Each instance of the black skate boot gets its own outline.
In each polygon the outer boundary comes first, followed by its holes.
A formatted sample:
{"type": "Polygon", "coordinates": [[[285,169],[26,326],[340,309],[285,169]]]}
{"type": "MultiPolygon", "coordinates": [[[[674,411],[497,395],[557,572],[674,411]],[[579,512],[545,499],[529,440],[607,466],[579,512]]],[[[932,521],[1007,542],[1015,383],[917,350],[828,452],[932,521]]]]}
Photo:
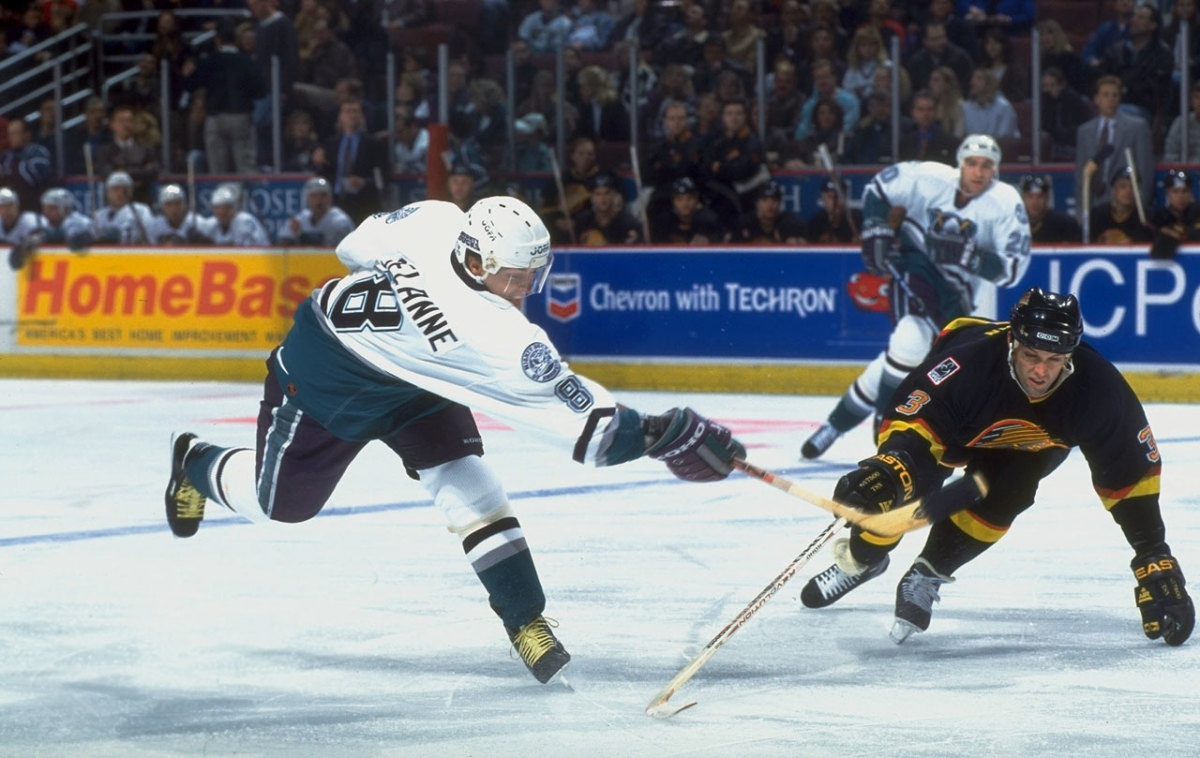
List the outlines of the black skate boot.
{"type": "Polygon", "coordinates": [[[858,563],[850,553],[848,539],[842,538],[835,542],[832,549],[836,562],[825,570],[811,578],[802,589],[800,597],[804,606],[811,608],[825,607],[835,602],[858,586],[882,574],[888,567],[890,560],[886,555],[877,563],[865,566],[858,563]]]}
{"type": "Polygon", "coordinates": [[[570,660],[570,655],[553,633],[551,627],[558,623],[539,616],[518,629],[505,627],[513,646],[535,678],[541,683],[546,683],[556,676],[570,660]]]}
{"type": "Polygon", "coordinates": [[[804,459],[814,459],[819,457],[830,448],[835,441],[843,434],[829,423],[825,422],[802,444],[801,454],[804,459]]]}
{"type": "Polygon", "coordinates": [[[895,644],[901,644],[913,633],[927,630],[931,620],[932,603],[940,601],[939,588],[944,583],[954,582],[954,578],[944,576],[935,571],[924,558],[918,557],[897,586],[895,614],[895,620],[890,635],[895,644]]]}
{"type": "Polygon", "coordinates": [[[175,536],[183,538],[194,536],[204,515],[206,499],[193,485],[187,476],[184,464],[188,455],[197,444],[197,436],[188,432],[171,438],[171,475],[165,494],[166,517],[169,525],[175,536]]]}

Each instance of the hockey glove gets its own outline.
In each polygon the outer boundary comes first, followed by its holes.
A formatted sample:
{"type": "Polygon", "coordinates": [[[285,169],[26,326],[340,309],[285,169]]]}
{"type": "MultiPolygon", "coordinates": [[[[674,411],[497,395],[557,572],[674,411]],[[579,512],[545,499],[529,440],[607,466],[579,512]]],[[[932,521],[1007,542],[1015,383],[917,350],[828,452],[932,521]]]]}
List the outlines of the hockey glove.
{"type": "Polygon", "coordinates": [[[834,500],[859,510],[870,513],[884,512],[912,498],[915,493],[915,486],[907,457],[903,452],[881,453],[859,462],[859,468],[845,475],[838,481],[833,494],[834,500]]]}
{"type": "Polygon", "coordinates": [[[980,261],[976,253],[976,244],[973,239],[954,234],[943,235],[937,232],[928,232],[926,239],[927,250],[934,262],[940,265],[955,265],[973,273],[978,273],[980,261]]]}
{"type": "Polygon", "coordinates": [[[1185,588],[1185,580],[1177,560],[1171,555],[1166,545],[1160,544],[1156,549],[1138,556],[1130,563],[1138,583],[1134,598],[1141,614],[1144,634],[1151,639],[1162,638],[1168,645],[1177,646],[1185,642],[1193,629],[1195,618],[1194,605],[1185,588]]]}
{"type": "Polygon", "coordinates": [[[13,271],[20,270],[36,251],[36,244],[31,240],[26,241],[12,246],[8,258],[8,264],[13,271]]]}
{"type": "Polygon", "coordinates": [[[684,480],[702,482],[724,479],[731,471],[730,461],[735,457],[744,458],[746,453],[743,445],[733,438],[729,429],[698,414],[690,408],[680,409],[674,408],[661,415],[643,417],[643,429],[646,441],[645,455],[664,461],[673,474],[684,480]]]}
{"type": "Polygon", "coordinates": [[[864,265],[869,272],[876,274],[882,274],[887,273],[889,263],[897,259],[899,254],[896,243],[894,230],[889,226],[877,223],[868,226],[861,232],[861,252],[864,265]]]}

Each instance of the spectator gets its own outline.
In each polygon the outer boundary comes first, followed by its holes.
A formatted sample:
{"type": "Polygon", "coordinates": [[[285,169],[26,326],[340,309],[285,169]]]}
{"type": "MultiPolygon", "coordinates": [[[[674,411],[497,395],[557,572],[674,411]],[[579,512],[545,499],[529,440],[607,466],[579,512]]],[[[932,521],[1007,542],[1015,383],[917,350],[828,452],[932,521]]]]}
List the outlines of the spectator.
{"type": "Polygon", "coordinates": [[[200,231],[200,219],[195,213],[188,211],[186,194],[180,185],[171,183],[161,187],[158,193],[158,203],[160,215],[154,216],[147,225],[147,234],[151,244],[174,245],[193,244],[208,244],[212,241],[200,231]]]}
{"type": "Polygon", "coordinates": [[[810,21],[807,5],[797,0],[784,0],[780,6],[778,23],[771,25],[767,32],[765,47],[766,61],[770,64],[777,64],[781,57],[795,67],[803,57],[808,45],[808,32],[810,21]]]}
{"type": "Polygon", "coordinates": [[[813,131],[814,120],[813,116],[817,103],[823,99],[836,101],[843,114],[842,131],[848,131],[859,119],[859,101],[855,96],[838,86],[834,66],[828,61],[819,61],[813,65],[814,93],[802,106],[799,120],[794,133],[795,139],[802,140],[813,131]]]}
{"type": "Polygon", "coordinates": [[[688,116],[694,111],[696,102],[694,86],[686,67],[680,64],[671,63],[663,66],[655,86],[650,95],[647,107],[644,111],[640,134],[650,140],[661,140],[664,136],[663,129],[665,109],[670,105],[678,103],[685,105],[688,116]]]}
{"type": "Polygon", "coordinates": [[[564,45],[571,28],[571,20],[561,8],[559,0],[538,0],[539,9],[528,14],[522,21],[518,29],[517,36],[529,45],[534,54],[548,55],[556,53],[559,48],[564,45]]]}
{"type": "Polygon", "coordinates": [[[645,157],[645,178],[652,193],[646,210],[650,218],[656,218],[666,213],[670,201],[669,190],[679,180],[685,178],[692,180],[693,186],[698,186],[702,172],[702,147],[698,138],[690,129],[686,104],[679,101],[668,101],[664,104],[661,130],[665,136],[661,141],[652,145],[645,157]]]}
{"type": "Polygon", "coordinates": [[[315,123],[309,111],[297,108],[290,113],[285,122],[282,151],[283,155],[283,170],[287,173],[314,173],[312,154],[319,145],[315,123]]]}
{"type": "Polygon", "coordinates": [[[475,124],[474,139],[486,154],[502,150],[506,143],[508,117],[505,106],[505,93],[497,83],[489,79],[477,79],[469,85],[468,90],[472,109],[475,114],[475,124]]]}
{"type": "MultiPolygon", "coordinates": [[[[845,150],[845,162],[856,164],[871,164],[892,163],[897,160],[892,151],[892,117],[891,100],[886,94],[875,92],[867,98],[867,114],[850,133],[845,150]]],[[[911,124],[902,116],[900,130],[911,130],[911,124]]]]}
{"type": "Polygon", "coordinates": [[[414,117],[407,106],[397,105],[394,120],[395,133],[394,152],[394,172],[401,174],[424,175],[427,170],[429,142],[428,130],[414,117]]]}
{"type": "Polygon", "coordinates": [[[944,130],[953,137],[960,139],[966,134],[963,113],[963,100],[957,77],[949,67],[941,67],[930,73],[928,89],[936,99],[938,120],[944,130]]]}
{"type": "Polygon", "coordinates": [[[733,75],[739,80],[743,93],[753,88],[753,80],[748,69],[726,56],[724,42],[720,36],[713,34],[706,39],[702,47],[702,60],[693,72],[693,84],[697,92],[716,92],[721,97],[718,86],[722,78],[733,75]]]}
{"type": "Polygon", "coordinates": [[[116,104],[128,105],[136,109],[158,109],[161,92],[158,61],[150,52],[139,56],[136,75],[120,82],[110,90],[110,101],[116,104]]]}
{"type": "Polygon", "coordinates": [[[846,141],[848,137],[844,124],[845,114],[836,100],[826,97],[810,99],[814,106],[814,126],[807,136],[795,143],[792,148],[781,156],[787,170],[820,165],[819,153],[821,146],[825,147],[833,160],[840,161],[846,152],[846,141]]]}
{"type": "Polygon", "coordinates": [[[27,123],[21,118],[15,118],[7,124],[8,149],[0,153],[0,185],[8,187],[17,195],[23,207],[37,208],[41,193],[48,187],[53,175],[52,155],[44,146],[33,142],[33,135],[27,123]]]}
{"type": "Polygon", "coordinates": [[[1029,99],[1029,73],[1020,63],[1012,61],[1012,51],[1009,37],[1000,27],[990,26],[984,31],[982,47],[981,64],[996,80],[1001,93],[1011,103],[1022,102],[1029,99]]]}
{"type": "MultiPolygon", "coordinates": [[[[684,12],[683,27],[666,37],[655,59],[661,64],[674,63],[688,66],[694,71],[700,68],[704,60],[704,47],[714,34],[709,28],[709,23],[705,7],[700,3],[691,3],[684,12]]],[[[701,87],[697,84],[697,92],[706,92],[701,87]]]]}
{"type": "Polygon", "coordinates": [[[1129,167],[1125,166],[1114,174],[1111,181],[1111,190],[1106,200],[1098,204],[1094,204],[1090,215],[1089,240],[1096,244],[1129,244],[1137,242],[1152,243],[1153,233],[1149,227],[1142,223],[1136,213],[1135,194],[1129,167]]]}
{"type": "Polygon", "coordinates": [[[207,167],[210,173],[247,175],[254,172],[256,164],[256,148],[253,121],[254,102],[268,93],[260,70],[249,57],[234,45],[234,24],[228,19],[222,19],[217,25],[215,34],[216,52],[202,58],[193,68],[185,63],[184,88],[189,91],[202,91],[204,99],[204,144],[207,167]]]}
{"type": "Polygon", "coordinates": [[[911,106],[912,129],[901,135],[900,148],[900,160],[937,161],[952,166],[957,166],[956,153],[960,140],[948,134],[936,117],[936,100],[930,90],[926,89],[913,94],[911,106]]]}
{"type": "Polygon", "coordinates": [[[1186,61],[1191,81],[1196,81],[1200,68],[1200,35],[1196,31],[1200,26],[1200,13],[1197,13],[1197,0],[1175,0],[1169,23],[1163,28],[1162,37],[1171,50],[1174,63],[1172,80],[1177,86],[1182,80],[1181,61],[1186,61]],[[1184,51],[1181,25],[1185,20],[1188,25],[1189,49],[1184,51]]]}
{"type": "Polygon", "coordinates": [[[1134,12],[1135,0],[1115,0],[1113,6],[1113,18],[1102,23],[1089,38],[1082,52],[1084,63],[1092,67],[1099,67],[1103,58],[1109,49],[1129,40],[1129,28],[1134,12]]]}
{"type": "Polygon", "coordinates": [[[539,113],[530,113],[514,121],[515,145],[515,155],[512,161],[513,169],[520,173],[548,173],[552,171],[552,154],[546,142],[548,129],[544,117],[539,113]]]}
{"type": "Polygon", "coordinates": [[[400,29],[418,27],[427,23],[430,17],[429,0],[383,0],[383,17],[385,25],[390,29],[400,29]]]}
{"type": "Polygon", "coordinates": [[[111,173],[105,181],[106,206],[94,212],[94,229],[99,242],[113,244],[148,244],[150,240],[148,230],[152,222],[153,214],[149,206],[133,199],[135,183],[129,173],[119,170],[111,173]]]}
{"type": "Polygon", "coordinates": [[[284,246],[293,244],[334,247],[356,227],[344,211],[333,204],[332,190],[328,181],[321,177],[313,177],[306,181],[302,193],[305,207],[297,214],[291,216],[278,234],[277,242],[284,246]]]}
{"type": "Polygon", "coordinates": [[[706,187],[711,191],[725,190],[721,193],[727,195],[730,188],[737,199],[737,212],[743,212],[750,207],[758,188],[769,176],[765,164],[763,147],[757,135],[748,127],[746,104],[741,101],[727,101],[722,106],[723,135],[707,147],[703,155],[703,168],[712,180],[706,187]]]}
{"type": "Polygon", "coordinates": [[[892,97],[892,76],[895,72],[900,87],[899,98],[902,105],[908,103],[912,92],[911,83],[906,70],[901,66],[897,66],[890,61],[876,68],[874,76],[874,84],[872,92],[885,94],[891,101],[892,97]]]}
{"type": "Polygon", "coordinates": [[[1098,112],[1097,116],[1081,125],[1077,131],[1075,167],[1076,193],[1076,207],[1081,210],[1085,207],[1082,196],[1084,186],[1089,186],[1092,206],[1107,201],[1112,178],[1126,165],[1125,150],[1130,147],[1141,179],[1141,190],[1144,203],[1149,204],[1153,189],[1154,165],[1150,131],[1147,122],[1120,110],[1122,86],[1120,80],[1113,76],[1103,76],[1097,82],[1093,100],[1098,112]],[[1090,161],[1097,163],[1091,182],[1085,185],[1085,169],[1090,161]],[[1104,145],[1112,146],[1105,157],[1098,156],[1097,151],[1104,145]]]}
{"type": "Polygon", "coordinates": [[[1173,121],[1167,134],[1162,161],[1169,163],[1200,163],[1200,81],[1194,81],[1190,93],[1190,113],[1177,116],[1173,121]],[[1186,127],[1187,133],[1187,156],[1182,154],[1183,131],[1186,127]]]}
{"type": "Polygon", "coordinates": [[[808,54],[797,63],[797,75],[800,88],[807,97],[815,94],[814,83],[817,67],[826,63],[833,65],[835,83],[841,81],[846,68],[842,58],[838,52],[833,32],[826,26],[814,26],[809,34],[808,54]]]}
{"type": "MultiPolygon", "coordinates": [[[[509,48],[512,55],[516,85],[514,102],[521,103],[529,97],[532,86],[533,79],[536,73],[544,69],[535,62],[530,47],[526,41],[518,38],[513,40],[509,48]]],[[[421,97],[424,97],[425,87],[421,91],[421,97]]],[[[427,117],[417,116],[426,119],[427,117]]]]}
{"type": "MultiPolygon", "coordinates": [[[[325,131],[321,131],[321,122],[318,122],[318,133],[327,136],[339,132],[340,111],[343,104],[352,100],[359,102],[364,116],[365,129],[373,133],[386,130],[386,117],[375,105],[365,98],[364,85],[360,79],[351,77],[338,80],[333,89],[335,106],[334,110],[326,114],[328,127],[325,131]]],[[[456,108],[451,108],[451,120],[462,115],[463,111],[456,108]]],[[[470,111],[470,100],[464,100],[464,110],[470,111]]]]}
{"type": "Polygon", "coordinates": [[[1041,70],[1043,74],[1052,68],[1058,68],[1062,73],[1062,77],[1071,88],[1080,93],[1092,91],[1093,70],[1085,64],[1081,55],[1074,51],[1067,36],[1058,21],[1051,19],[1044,19],[1038,23],[1040,38],[1041,70]]]}
{"type": "Polygon", "coordinates": [[[695,117],[695,126],[693,130],[698,139],[702,150],[706,148],[720,137],[722,133],[721,114],[722,108],[721,103],[713,93],[706,93],[698,96],[695,117]]]}
{"type": "Polygon", "coordinates": [[[670,204],[661,206],[652,218],[652,234],[654,243],[700,245],[717,244],[724,241],[726,234],[717,215],[702,203],[696,183],[689,176],[676,179],[670,186],[670,204]]]}
{"type": "Polygon", "coordinates": [[[475,201],[475,177],[470,167],[463,163],[455,163],[448,169],[447,184],[447,193],[449,201],[455,204],[461,209],[468,209],[475,201]]]}
{"type": "Polygon", "coordinates": [[[899,49],[903,51],[906,47],[906,34],[903,26],[891,16],[891,0],[867,0],[867,16],[860,29],[865,28],[874,29],[880,36],[882,48],[890,51],[893,39],[899,39],[899,49]]]}
{"type": "Polygon", "coordinates": [[[791,139],[794,126],[798,121],[805,98],[798,88],[795,65],[786,59],[782,58],[775,63],[771,89],[767,99],[767,152],[778,156],[785,152],[791,139]]]}
{"type": "Polygon", "coordinates": [[[613,142],[628,141],[630,134],[629,115],[619,98],[607,72],[601,66],[588,66],[579,72],[578,79],[580,98],[579,105],[580,117],[572,137],[588,137],[597,142],[613,142]]]}
{"type": "MultiPolygon", "coordinates": [[[[548,139],[557,140],[555,128],[557,118],[557,92],[554,72],[542,68],[534,76],[529,97],[518,106],[517,113],[518,117],[537,112],[545,119],[549,133],[548,139]]],[[[567,100],[563,105],[563,120],[567,135],[574,133],[580,117],[579,110],[567,100]]]]}
{"type": "Polygon", "coordinates": [[[1102,72],[1120,77],[1123,87],[1121,108],[1151,123],[1160,115],[1171,89],[1171,76],[1173,65],[1170,48],[1160,39],[1161,17],[1153,6],[1144,3],[1137,6],[1130,21],[1129,39],[1107,49],[1099,67],[1102,72]]]}
{"type": "Polygon", "coordinates": [[[182,64],[191,52],[183,36],[178,17],[172,10],[164,10],[156,20],[155,39],[149,52],[158,62],[164,61],[168,62],[169,80],[172,92],[176,92],[182,75],[182,64]]]}
{"type": "Polygon", "coordinates": [[[1157,259],[1172,259],[1176,256],[1179,245],[1183,242],[1192,242],[1200,240],[1200,205],[1195,204],[1192,189],[1192,179],[1186,172],[1176,169],[1168,171],[1164,178],[1164,187],[1166,199],[1165,206],[1152,209],[1151,224],[1154,230],[1154,237],[1150,252],[1151,257],[1157,259]]]}
{"type": "Polygon", "coordinates": [[[235,183],[223,183],[214,190],[211,197],[212,216],[200,220],[200,231],[216,245],[265,247],[270,244],[266,230],[258,219],[250,213],[241,209],[242,193],[239,185],[235,183]]]}
{"type": "Polygon", "coordinates": [[[157,179],[159,165],[156,151],[136,141],[137,120],[134,110],[131,106],[118,106],[113,109],[110,119],[112,140],[100,148],[96,162],[96,168],[102,174],[107,175],[120,170],[132,177],[134,185],[133,199],[143,203],[149,198],[152,183],[157,179]]]}
{"type": "Polygon", "coordinates": [[[729,241],[736,244],[751,245],[769,245],[782,244],[795,245],[804,242],[804,222],[794,213],[782,211],[782,187],[774,181],[769,181],[758,191],[753,211],[742,215],[733,231],[729,236],[729,241]]]}
{"type": "Polygon", "coordinates": [[[878,30],[870,26],[862,26],[854,33],[847,59],[847,68],[842,80],[842,89],[857,97],[861,103],[865,103],[867,96],[874,90],[874,79],[876,70],[889,62],[883,47],[883,43],[878,30]]]}
{"type": "Polygon", "coordinates": [[[958,12],[968,22],[980,28],[996,28],[1007,34],[1021,34],[1028,30],[1034,19],[1035,11],[1033,0],[958,0],[958,12]]]}
{"type": "Polygon", "coordinates": [[[859,241],[858,230],[862,229],[862,212],[855,209],[849,209],[844,200],[848,193],[848,186],[843,179],[840,194],[834,178],[827,178],[823,184],[820,193],[820,205],[806,225],[804,236],[812,244],[833,244],[854,243],[859,241]]]}
{"type": "Polygon", "coordinates": [[[634,244],[642,241],[641,224],[625,206],[619,188],[619,181],[615,174],[604,171],[597,174],[594,180],[589,207],[580,212],[573,220],[579,244],[589,246],[622,245],[634,244]]]}
{"type": "Polygon", "coordinates": [[[589,206],[594,183],[600,171],[596,158],[595,143],[588,137],[580,137],[571,141],[568,150],[568,165],[562,177],[563,194],[561,198],[556,187],[550,187],[544,194],[545,205],[540,214],[547,224],[555,241],[562,242],[569,241],[573,243],[576,239],[571,220],[589,206]]]}
{"type": "Polygon", "coordinates": [[[36,131],[33,135],[33,142],[45,148],[50,153],[52,174],[56,178],[61,177],[63,173],[62,157],[58,152],[57,134],[59,129],[57,117],[57,100],[53,98],[44,98],[39,105],[39,113],[36,131]]]}
{"type": "Polygon", "coordinates": [[[998,83],[994,76],[985,68],[978,68],[973,72],[970,84],[969,98],[963,102],[964,129],[970,134],[987,134],[999,139],[1020,137],[1015,110],[1011,104],[998,90],[998,83]]]}
{"type": "MultiPolygon", "coordinates": [[[[813,29],[823,27],[830,31],[833,40],[832,55],[831,60],[843,60],[849,45],[850,35],[841,19],[841,9],[839,5],[840,0],[814,0],[810,4],[813,29]]],[[[819,53],[814,49],[814,56],[819,53]]],[[[842,72],[839,69],[839,79],[842,72]]],[[[812,59],[819,60],[819,56],[812,59]]]]}
{"type": "Polygon", "coordinates": [[[384,183],[391,176],[386,143],[365,131],[366,125],[361,102],[351,98],[340,106],[338,124],[340,133],[326,142],[313,152],[313,165],[333,186],[335,202],[349,214],[356,224],[361,223],[368,216],[381,210],[381,199],[384,183]]]}
{"type": "Polygon", "coordinates": [[[293,26],[296,32],[298,51],[298,61],[300,66],[304,65],[313,47],[313,30],[318,20],[323,20],[332,25],[331,12],[317,0],[300,0],[299,7],[293,19],[293,26]]]}
{"type": "Polygon", "coordinates": [[[474,133],[476,117],[471,108],[470,96],[468,87],[470,79],[467,65],[462,60],[451,60],[446,66],[446,84],[449,119],[449,123],[458,123],[462,125],[463,131],[469,134],[474,133]]]}
{"type": "Polygon", "coordinates": [[[612,43],[612,36],[616,23],[614,18],[606,10],[598,8],[595,0],[576,0],[576,8],[567,33],[566,44],[582,50],[593,51],[608,50],[612,43]]]}
{"type": "Polygon", "coordinates": [[[1051,180],[1048,175],[1035,175],[1027,174],[1020,179],[1019,187],[1028,217],[1033,242],[1039,244],[1079,243],[1082,239],[1080,224],[1069,214],[1055,210],[1052,206],[1053,197],[1051,180]]]}
{"type": "Polygon", "coordinates": [[[1050,136],[1051,146],[1049,160],[1054,161],[1074,161],[1076,154],[1076,138],[1079,127],[1093,116],[1093,109],[1085,97],[1068,84],[1062,71],[1056,67],[1045,68],[1041,80],[1042,90],[1041,99],[1042,131],[1050,136]]]}
{"type": "Polygon", "coordinates": [[[55,187],[45,191],[41,198],[42,213],[38,221],[38,230],[39,244],[53,244],[66,245],[73,250],[81,250],[93,244],[96,239],[92,219],[76,210],[74,196],[67,189],[55,187]]]}
{"type": "Polygon", "coordinates": [[[278,9],[278,0],[247,0],[247,5],[256,20],[254,60],[258,67],[263,82],[267,84],[268,95],[257,98],[254,103],[253,122],[257,129],[258,157],[260,165],[267,165],[266,157],[270,155],[269,138],[273,102],[269,93],[273,58],[279,58],[280,113],[287,112],[293,87],[299,67],[299,47],[295,29],[290,19],[278,9]]]}
{"type": "Polygon", "coordinates": [[[977,52],[977,40],[974,26],[962,18],[956,11],[953,0],[930,0],[924,21],[941,23],[945,28],[948,40],[974,58],[977,52]]]}
{"type": "Polygon", "coordinates": [[[107,110],[102,99],[96,96],[90,96],[85,103],[83,130],[68,132],[64,137],[64,149],[66,153],[65,170],[67,174],[82,175],[86,169],[83,146],[88,145],[94,160],[98,157],[102,146],[112,141],[113,134],[107,123],[107,110]]]}
{"type": "Polygon", "coordinates": [[[358,66],[354,52],[340,39],[335,36],[326,19],[319,18],[312,24],[310,48],[300,64],[298,78],[294,88],[298,97],[302,96],[305,103],[323,112],[332,111],[335,103],[333,91],[340,80],[358,77],[358,66]]]}
{"type": "Polygon", "coordinates": [[[757,49],[759,40],[765,39],[766,34],[762,28],[757,25],[749,0],[732,0],[729,8],[728,27],[721,35],[724,45],[725,55],[753,77],[756,73],[757,49]]]}
{"type": "Polygon", "coordinates": [[[407,106],[412,117],[422,124],[428,123],[433,118],[430,103],[427,97],[428,84],[424,74],[417,72],[406,72],[401,75],[395,91],[395,101],[397,106],[407,106]]]}
{"type": "Polygon", "coordinates": [[[949,68],[955,76],[960,90],[966,89],[974,65],[971,57],[966,51],[949,41],[944,24],[928,22],[923,26],[922,47],[911,56],[905,66],[909,73],[912,86],[919,89],[932,86],[930,77],[937,68],[949,68]]]}

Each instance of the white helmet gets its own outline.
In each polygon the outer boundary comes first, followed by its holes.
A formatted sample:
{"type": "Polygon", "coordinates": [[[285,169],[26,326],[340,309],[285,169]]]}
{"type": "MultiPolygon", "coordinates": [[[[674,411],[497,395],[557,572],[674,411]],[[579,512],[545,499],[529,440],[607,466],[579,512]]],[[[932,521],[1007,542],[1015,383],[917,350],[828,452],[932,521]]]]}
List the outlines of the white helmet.
{"type": "Polygon", "coordinates": [[[229,205],[238,206],[241,195],[240,187],[236,184],[232,183],[223,183],[214,190],[211,200],[211,205],[229,205]]]}
{"type": "Polygon", "coordinates": [[[115,171],[110,174],[105,183],[105,189],[117,186],[127,187],[132,191],[134,184],[130,174],[124,171],[115,171]]]}
{"type": "Polygon", "coordinates": [[[14,204],[19,207],[19,198],[13,190],[7,187],[0,187],[0,205],[7,205],[14,204]]]}
{"type": "Polygon", "coordinates": [[[998,169],[1001,161],[1001,151],[999,145],[991,136],[984,134],[973,134],[965,137],[958,149],[956,157],[957,165],[961,168],[965,158],[975,156],[991,159],[998,169]]]}
{"type": "MultiPolygon", "coordinates": [[[[468,251],[479,254],[486,275],[494,275],[503,268],[520,269],[540,269],[529,290],[530,294],[541,291],[552,263],[549,232],[540,217],[523,201],[509,196],[495,196],[477,200],[467,212],[465,223],[455,247],[455,253],[459,263],[467,269],[466,255],[468,251]]],[[[484,277],[477,279],[482,283],[484,277]]]]}
{"type": "Polygon", "coordinates": [[[328,180],[322,177],[317,176],[307,180],[303,186],[302,193],[303,201],[307,204],[308,199],[311,194],[318,193],[326,194],[332,197],[332,188],[328,180]]]}
{"type": "Polygon", "coordinates": [[[159,190],[158,197],[158,202],[161,208],[166,202],[177,201],[184,201],[186,198],[184,191],[180,185],[172,183],[164,186],[159,190]]]}
{"type": "Polygon", "coordinates": [[[48,189],[41,195],[40,201],[43,206],[50,206],[59,208],[63,214],[67,214],[74,210],[75,204],[74,196],[66,188],[57,187],[48,189]]]}

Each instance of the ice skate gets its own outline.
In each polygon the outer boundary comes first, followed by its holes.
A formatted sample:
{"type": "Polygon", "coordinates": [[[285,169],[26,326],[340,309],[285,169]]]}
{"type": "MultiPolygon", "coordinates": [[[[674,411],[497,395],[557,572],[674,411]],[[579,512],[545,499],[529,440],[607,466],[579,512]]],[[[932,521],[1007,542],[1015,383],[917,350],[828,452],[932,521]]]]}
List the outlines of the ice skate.
{"type": "Polygon", "coordinates": [[[197,443],[197,436],[188,432],[173,437],[171,443],[171,475],[165,494],[166,517],[172,532],[178,537],[187,538],[195,534],[204,515],[206,497],[196,489],[188,478],[184,465],[187,457],[197,443]]]}
{"type": "Polygon", "coordinates": [[[557,626],[556,622],[547,619],[543,616],[539,616],[518,629],[505,627],[513,646],[535,678],[542,683],[546,683],[559,674],[570,660],[570,655],[553,633],[551,626],[557,626]]]}
{"type": "Polygon", "coordinates": [[[942,584],[954,581],[953,577],[947,577],[937,573],[924,558],[918,557],[897,586],[895,620],[890,635],[896,644],[901,644],[913,633],[926,631],[931,621],[932,603],[940,601],[939,589],[942,584]]]}
{"type": "Polygon", "coordinates": [[[881,561],[870,565],[859,564],[850,554],[849,539],[843,538],[835,542],[832,549],[836,562],[825,570],[811,578],[802,589],[800,597],[804,606],[811,608],[825,607],[835,602],[858,586],[882,574],[888,567],[890,560],[886,554],[881,561]]]}
{"type": "Polygon", "coordinates": [[[814,459],[823,455],[842,434],[827,421],[819,427],[802,445],[801,454],[804,459],[814,459]]]}

